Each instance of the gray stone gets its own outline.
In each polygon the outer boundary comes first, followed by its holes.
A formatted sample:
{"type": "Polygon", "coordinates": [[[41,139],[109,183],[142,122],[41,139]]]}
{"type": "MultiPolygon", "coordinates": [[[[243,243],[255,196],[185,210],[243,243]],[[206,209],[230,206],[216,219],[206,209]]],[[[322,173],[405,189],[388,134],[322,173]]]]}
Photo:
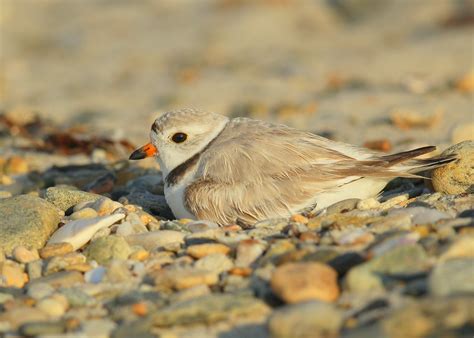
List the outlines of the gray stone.
{"type": "Polygon", "coordinates": [[[49,296],[55,292],[55,290],[50,284],[44,283],[37,283],[32,285],[28,288],[27,295],[32,298],[36,300],[49,296]]]}
{"type": "Polygon", "coordinates": [[[96,302],[95,298],[94,298],[83,291],[79,288],[75,287],[70,287],[72,288],[65,288],[60,290],[60,293],[65,296],[68,302],[71,307],[79,307],[92,305],[96,303],[96,302]]]}
{"type": "Polygon", "coordinates": [[[99,238],[91,243],[86,250],[86,255],[88,260],[94,260],[103,265],[107,264],[110,260],[115,259],[127,259],[131,252],[130,247],[127,242],[123,237],[117,236],[111,236],[107,237],[103,237],[99,238]]]}
{"type": "Polygon", "coordinates": [[[84,281],[83,275],[77,271],[61,271],[44,277],[38,278],[28,283],[28,288],[38,283],[45,283],[49,284],[54,287],[67,287],[83,283],[84,281]]]}
{"type": "Polygon", "coordinates": [[[42,248],[53,231],[57,229],[61,216],[60,211],[50,203],[40,198],[28,195],[23,195],[15,197],[0,200],[0,246],[5,253],[10,254],[15,247],[21,245],[28,248],[37,249],[42,248]]]}
{"type": "Polygon", "coordinates": [[[152,319],[155,326],[164,327],[179,325],[204,324],[210,324],[221,321],[234,319],[251,318],[265,316],[270,310],[268,306],[262,301],[253,297],[243,296],[237,296],[230,294],[212,294],[196,298],[186,301],[170,305],[162,309],[157,313],[153,315],[152,319]]]}
{"type": "Polygon", "coordinates": [[[312,301],[310,302],[284,306],[274,311],[271,315],[268,321],[268,328],[272,338],[285,338],[292,337],[296,338],[319,337],[328,337],[337,336],[342,324],[343,319],[340,311],[336,309],[334,305],[322,302],[312,301]]]}
{"type": "Polygon", "coordinates": [[[432,272],[429,278],[429,288],[431,293],[438,296],[450,296],[458,294],[474,294],[474,259],[470,258],[465,259],[453,259],[437,265],[432,272]]]}
{"type": "Polygon", "coordinates": [[[45,196],[46,200],[62,210],[65,211],[74,206],[80,203],[84,202],[95,201],[103,197],[100,195],[94,194],[82,191],[64,188],[52,187],[46,190],[45,196]]]}
{"type": "Polygon", "coordinates": [[[52,321],[47,322],[31,322],[23,324],[19,329],[19,332],[23,335],[29,337],[35,336],[58,335],[65,332],[67,327],[65,321],[52,321]]]}
{"type": "Polygon", "coordinates": [[[211,254],[204,257],[195,262],[195,267],[198,269],[208,270],[219,274],[223,272],[228,271],[234,266],[232,260],[225,255],[221,253],[214,253],[216,254],[211,254]]]}
{"type": "Polygon", "coordinates": [[[350,198],[352,199],[348,199],[340,201],[329,206],[326,210],[326,215],[334,214],[339,213],[350,211],[357,208],[357,204],[359,203],[360,199],[354,198],[350,198]]]}
{"type": "Polygon", "coordinates": [[[28,275],[30,281],[41,277],[43,268],[44,262],[42,259],[38,259],[40,260],[33,261],[26,264],[26,271],[28,275]]]}
{"type": "Polygon", "coordinates": [[[180,244],[184,243],[184,238],[185,234],[181,232],[177,231],[169,230],[160,230],[146,233],[136,234],[125,237],[125,240],[131,245],[139,245],[148,250],[152,250],[167,245],[175,243],[180,244]]]}
{"type": "Polygon", "coordinates": [[[389,216],[404,214],[410,215],[412,224],[425,224],[434,223],[440,220],[444,219],[448,219],[452,218],[450,215],[437,210],[418,206],[410,207],[401,209],[397,209],[389,212],[389,216]]]}

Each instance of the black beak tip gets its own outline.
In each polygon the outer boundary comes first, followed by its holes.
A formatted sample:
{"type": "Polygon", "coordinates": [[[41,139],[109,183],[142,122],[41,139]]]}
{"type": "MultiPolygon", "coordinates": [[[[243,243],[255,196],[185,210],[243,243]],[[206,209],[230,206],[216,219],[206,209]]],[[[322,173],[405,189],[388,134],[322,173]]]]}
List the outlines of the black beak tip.
{"type": "Polygon", "coordinates": [[[130,155],[129,160],[140,160],[146,158],[146,154],[142,151],[139,149],[140,150],[136,150],[130,155]]]}

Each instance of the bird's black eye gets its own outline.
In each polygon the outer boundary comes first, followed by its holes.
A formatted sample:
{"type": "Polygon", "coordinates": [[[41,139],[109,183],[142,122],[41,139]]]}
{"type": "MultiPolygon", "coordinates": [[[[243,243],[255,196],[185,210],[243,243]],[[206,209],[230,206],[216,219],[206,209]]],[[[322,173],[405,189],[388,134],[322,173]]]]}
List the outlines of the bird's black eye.
{"type": "Polygon", "coordinates": [[[172,141],[176,143],[180,143],[184,142],[187,138],[187,134],[179,132],[177,133],[175,133],[172,137],[172,141]]]}

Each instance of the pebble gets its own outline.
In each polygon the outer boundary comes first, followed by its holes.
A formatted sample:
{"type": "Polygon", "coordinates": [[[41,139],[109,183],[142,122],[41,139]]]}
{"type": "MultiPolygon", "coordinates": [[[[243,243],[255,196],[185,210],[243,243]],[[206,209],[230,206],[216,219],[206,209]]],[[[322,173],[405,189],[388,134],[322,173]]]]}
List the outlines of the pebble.
{"type": "Polygon", "coordinates": [[[194,263],[195,268],[202,270],[206,270],[214,272],[218,274],[231,270],[234,266],[233,261],[224,254],[222,253],[215,253],[203,257],[198,260],[194,263]]]}
{"type": "Polygon", "coordinates": [[[38,300],[44,298],[53,294],[55,290],[52,286],[46,283],[38,283],[28,286],[27,295],[30,297],[36,300],[38,300]]]}
{"type": "Polygon", "coordinates": [[[69,217],[72,220],[78,220],[82,219],[95,218],[99,216],[97,212],[97,211],[92,208],[88,207],[86,207],[84,208],[79,210],[72,213],[69,217]]]}
{"type": "Polygon", "coordinates": [[[218,243],[206,243],[204,244],[200,244],[188,246],[186,250],[186,253],[194,258],[198,259],[204,257],[208,255],[220,253],[226,255],[230,252],[230,248],[228,246],[218,243]]]}
{"type": "Polygon", "coordinates": [[[42,311],[38,309],[25,306],[19,306],[8,310],[0,314],[0,323],[9,323],[7,331],[14,330],[18,329],[22,324],[34,322],[45,322],[49,319],[47,314],[42,311]]]}
{"type": "Polygon", "coordinates": [[[74,248],[72,244],[64,242],[59,242],[61,243],[55,243],[49,244],[39,250],[39,254],[41,258],[45,259],[56,256],[61,256],[70,253],[74,251],[74,248]]]}
{"type": "Polygon", "coordinates": [[[449,214],[433,209],[428,208],[424,207],[407,207],[409,208],[397,209],[393,210],[388,213],[388,217],[389,216],[404,214],[411,216],[411,224],[417,225],[418,224],[423,224],[434,223],[440,220],[453,218],[449,214]]]}
{"type": "Polygon", "coordinates": [[[13,257],[17,262],[22,263],[26,263],[39,259],[39,255],[37,250],[30,250],[23,246],[18,246],[14,248],[13,253],[13,257]]]}
{"type": "MultiPolygon", "coordinates": [[[[348,199],[337,202],[326,208],[326,215],[328,215],[347,212],[355,209],[358,208],[358,204],[362,201],[361,200],[356,198],[351,198],[353,199],[348,199]]],[[[362,207],[364,207],[363,204],[362,207]]]]}
{"type": "Polygon", "coordinates": [[[180,244],[184,243],[185,234],[181,232],[177,231],[169,230],[160,230],[146,233],[130,235],[125,238],[128,243],[133,246],[136,245],[140,245],[145,249],[150,251],[154,249],[162,247],[166,245],[173,244],[180,244]]]}
{"type": "Polygon", "coordinates": [[[84,274],[84,278],[85,282],[95,284],[101,283],[104,278],[106,273],[106,269],[102,266],[98,266],[98,267],[91,270],[90,270],[84,274]]]}
{"type": "Polygon", "coordinates": [[[177,325],[210,324],[231,319],[240,318],[238,319],[263,317],[268,314],[269,310],[268,306],[262,301],[253,297],[245,296],[236,297],[230,294],[210,294],[174,304],[168,306],[163,308],[157,313],[152,315],[152,321],[155,326],[162,327],[169,327],[177,325]]]}
{"type": "Polygon", "coordinates": [[[429,278],[429,288],[431,293],[437,296],[448,296],[470,294],[474,294],[474,285],[473,281],[474,271],[474,259],[470,258],[462,258],[458,259],[454,259],[441,263],[434,268],[429,278]]]}
{"type": "Polygon", "coordinates": [[[433,170],[432,175],[432,184],[435,190],[436,191],[450,194],[473,193],[474,179],[474,168],[471,166],[474,161],[474,141],[470,140],[471,141],[465,141],[452,146],[444,151],[440,156],[446,156],[456,154],[458,159],[448,164],[433,170]]]}
{"type": "Polygon", "coordinates": [[[98,264],[106,265],[110,260],[115,259],[127,259],[131,253],[131,249],[129,245],[126,240],[122,237],[118,236],[109,236],[100,238],[92,242],[88,247],[85,252],[88,260],[95,260],[98,264]]]}
{"type": "Polygon", "coordinates": [[[121,203],[117,202],[105,197],[101,197],[93,202],[87,204],[87,207],[93,209],[97,212],[99,216],[103,216],[112,214],[115,210],[120,208],[124,206],[121,203]]]}
{"type": "Polygon", "coordinates": [[[444,261],[452,259],[461,258],[474,258],[474,235],[469,235],[462,238],[457,239],[455,242],[450,245],[447,251],[446,251],[440,256],[439,261],[444,261]]]}
{"type": "Polygon", "coordinates": [[[46,201],[40,198],[28,195],[22,195],[11,198],[0,199],[0,215],[3,215],[0,219],[0,246],[6,254],[10,254],[16,246],[23,246],[30,249],[41,249],[50,235],[57,227],[61,217],[60,211],[55,207],[46,201]]]}
{"type": "Polygon", "coordinates": [[[376,209],[380,207],[381,203],[375,198],[369,198],[367,199],[361,200],[358,202],[357,203],[357,209],[361,210],[365,210],[376,209]]]}
{"type": "Polygon", "coordinates": [[[56,294],[55,297],[49,297],[41,299],[36,303],[36,308],[37,308],[47,314],[51,317],[55,318],[60,317],[64,314],[67,308],[67,300],[63,295],[56,294]]]}
{"type": "Polygon", "coordinates": [[[337,310],[334,305],[323,302],[315,301],[311,301],[303,303],[287,305],[277,309],[271,315],[268,320],[268,329],[272,337],[277,338],[283,338],[292,337],[296,338],[319,337],[337,337],[343,322],[343,317],[341,311],[337,310]]]}
{"type": "Polygon", "coordinates": [[[244,240],[240,241],[237,247],[235,264],[239,267],[248,267],[258,259],[264,252],[266,248],[266,244],[262,241],[251,239],[247,239],[249,240],[244,240]]]}
{"type": "Polygon", "coordinates": [[[16,263],[7,259],[6,261],[0,263],[0,285],[9,286],[11,287],[22,288],[28,280],[28,275],[24,273],[22,267],[16,263]]]}
{"type": "Polygon", "coordinates": [[[131,273],[129,269],[126,261],[115,259],[111,261],[107,267],[106,272],[107,281],[108,281],[112,283],[116,283],[125,282],[131,280],[131,273]]]}
{"type": "Polygon", "coordinates": [[[339,295],[339,288],[337,282],[337,275],[336,271],[327,265],[319,263],[289,263],[278,267],[274,272],[271,278],[271,288],[281,299],[288,303],[295,303],[312,300],[321,300],[330,302],[336,300],[339,295]]]}
{"type": "Polygon", "coordinates": [[[44,264],[44,261],[40,259],[40,260],[33,261],[26,264],[26,271],[28,275],[30,281],[40,277],[42,276],[42,272],[44,264]]]}
{"type": "Polygon", "coordinates": [[[217,272],[207,270],[203,270],[195,268],[175,268],[173,269],[167,269],[160,272],[156,275],[155,280],[155,285],[159,288],[173,288],[178,290],[190,288],[199,285],[212,285],[217,284],[219,280],[217,272]]]}
{"type": "Polygon", "coordinates": [[[29,283],[29,287],[38,283],[46,283],[56,288],[63,287],[67,287],[83,283],[84,281],[83,275],[79,272],[75,271],[60,271],[62,272],[57,272],[50,275],[35,279],[29,283]]]}

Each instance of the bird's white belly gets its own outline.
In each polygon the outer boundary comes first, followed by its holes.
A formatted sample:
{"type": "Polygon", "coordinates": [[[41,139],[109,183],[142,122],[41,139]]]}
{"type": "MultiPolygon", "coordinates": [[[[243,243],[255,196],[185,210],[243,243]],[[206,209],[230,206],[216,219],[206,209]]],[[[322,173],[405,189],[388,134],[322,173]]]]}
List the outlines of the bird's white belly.
{"type": "Polygon", "coordinates": [[[174,215],[177,219],[184,218],[193,219],[197,219],[193,214],[189,212],[185,206],[185,190],[188,184],[189,179],[185,178],[174,185],[170,187],[165,186],[165,196],[166,200],[174,215]]]}

